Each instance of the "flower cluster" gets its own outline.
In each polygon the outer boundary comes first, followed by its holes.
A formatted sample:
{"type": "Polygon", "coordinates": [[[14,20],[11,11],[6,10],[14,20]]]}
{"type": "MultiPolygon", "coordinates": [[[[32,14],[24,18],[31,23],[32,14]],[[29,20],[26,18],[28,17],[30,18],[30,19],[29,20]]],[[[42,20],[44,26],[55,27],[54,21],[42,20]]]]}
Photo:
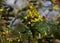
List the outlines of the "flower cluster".
{"type": "Polygon", "coordinates": [[[27,15],[24,17],[27,21],[28,19],[28,24],[31,24],[33,22],[38,22],[40,19],[42,22],[42,17],[40,16],[40,12],[37,11],[36,8],[35,9],[33,5],[30,5],[30,10],[29,8],[26,12],[27,15]]]}
{"type": "Polygon", "coordinates": [[[7,30],[5,30],[1,33],[4,35],[8,34],[10,32],[7,30]]]}

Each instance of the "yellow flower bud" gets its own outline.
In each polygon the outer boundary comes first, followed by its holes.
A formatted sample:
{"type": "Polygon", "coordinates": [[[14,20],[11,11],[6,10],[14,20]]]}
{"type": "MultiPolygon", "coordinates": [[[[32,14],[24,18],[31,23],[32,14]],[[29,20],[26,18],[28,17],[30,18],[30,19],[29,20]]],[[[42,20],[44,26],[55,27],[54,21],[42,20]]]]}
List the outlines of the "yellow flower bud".
{"type": "Polygon", "coordinates": [[[55,10],[58,10],[58,8],[59,10],[58,5],[56,5],[52,8],[55,10]]]}
{"type": "Polygon", "coordinates": [[[45,30],[45,35],[47,35],[47,32],[45,30]]]}
{"type": "Polygon", "coordinates": [[[39,19],[35,18],[35,22],[39,21],[39,19]]]}
{"type": "Polygon", "coordinates": [[[30,6],[30,9],[33,9],[33,6],[30,6]]]}
{"type": "Polygon", "coordinates": [[[21,10],[25,8],[25,5],[22,5],[21,8],[21,10]]]}
{"type": "Polygon", "coordinates": [[[0,12],[4,11],[2,10],[4,9],[0,9],[0,12]]]}
{"type": "Polygon", "coordinates": [[[19,10],[17,8],[15,14],[18,14],[19,10]]]}
{"type": "Polygon", "coordinates": [[[20,42],[20,39],[18,39],[18,42],[20,42]]]}
{"type": "Polygon", "coordinates": [[[51,37],[54,37],[53,33],[52,35],[51,33],[51,37]]]}
{"type": "Polygon", "coordinates": [[[6,32],[7,35],[8,33],[8,31],[4,31],[6,32]]]}
{"type": "Polygon", "coordinates": [[[28,24],[31,24],[31,22],[28,22],[28,24]]]}
{"type": "Polygon", "coordinates": [[[10,40],[10,38],[7,38],[7,40],[10,40]]]}
{"type": "Polygon", "coordinates": [[[27,16],[23,17],[26,19],[27,19],[27,16]]]}
{"type": "Polygon", "coordinates": [[[6,34],[4,31],[3,34],[6,34]]]}
{"type": "Polygon", "coordinates": [[[35,21],[31,19],[31,22],[33,22],[35,21]]]}

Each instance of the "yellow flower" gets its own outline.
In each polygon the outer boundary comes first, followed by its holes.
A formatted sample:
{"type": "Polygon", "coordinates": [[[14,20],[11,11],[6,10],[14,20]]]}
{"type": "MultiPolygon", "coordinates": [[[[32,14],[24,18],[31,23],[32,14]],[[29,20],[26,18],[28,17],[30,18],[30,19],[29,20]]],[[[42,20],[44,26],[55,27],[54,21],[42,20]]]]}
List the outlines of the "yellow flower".
{"type": "Polygon", "coordinates": [[[29,3],[31,7],[32,5],[33,7],[33,3],[29,3]]]}
{"type": "Polygon", "coordinates": [[[42,21],[43,21],[42,17],[40,15],[39,19],[42,21]]]}
{"type": "Polygon", "coordinates": [[[25,8],[25,5],[22,5],[21,8],[21,10],[25,8]]]}
{"type": "Polygon", "coordinates": [[[20,39],[18,39],[18,42],[20,42],[20,39]]]}
{"type": "Polygon", "coordinates": [[[34,7],[30,6],[30,9],[34,7]]]}
{"type": "Polygon", "coordinates": [[[58,13],[55,17],[56,21],[59,17],[59,16],[58,13]]]}
{"type": "Polygon", "coordinates": [[[8,34],[8,30],[4,32],[6,32],[6,34],[8,34]]]}
{"type": "Polygon", "coordinates": [[[31,22],[33,22],[35,21],[31,19],[31,22]]]}
{"type": "Polygon", "coordinates": [[[8,34],[8,30],[6,30],[2,33],[4,34],[8,34]]]}
{"type": "Polygon", "coordinates": [[[51,33],[51,37],[54,37],[53,33],[52,35],[51,33]]]}
{"type": "Polygon", "coordinates": [[[37,12],[38,15],[40,15],[40,12],[37,12]]]}
{"type": "Polygon", "coordinates": [[[39,19],[35,18],[35,22],[39,21],[39,19]]]}
{"type": "Polygon", "coordinates": [[[59,10],[58,5],[56,5],[52,8],[55,10],[58,10],[58,8],[59,10]]]}
{"type": "Polygon", "coordinates": [[[42,37],[40,33],[39,34],[39,39],[43,38],[42,37]]]}
{"type": "Polygon", "coordinates": [[[27,19],[27,22],[29,17],[30,19],[31,20],[27,23],[30,24],[33,22],[38,22],[40,19],[42,22],[42,16],[41,18],[40,12],[37,11],[35,7],[34,8],[32,3],[30,6],[30,10],[29,8],[26,12],[27,15],[23,18],[27,19]]]}
{"type": "Polygon", "coordinates": [[[31,24],[31,22],[28,22],[28,24],[31,24]]]}
{"type": "Polygon", "coordinates": [[[47,32],[45,30],[45,35],[47,35],[47,32]]]}
{"type": "Polygon", "coordinates": [[[7,38],[7,40],[10,40],[10,38],[7,38]]]}
{"type": "Polygon", "coordinates": [[[39,16],[35,13],[37,12],[33,12],[34,17],[35,16],[39,16]]]}
{"type": "Polygon", "coordinates": [[[56,0],[52,0],[52,1],[54,4],[56,0]]]}
{"type": "Polygon", "coordinates": [[[32,12],[30,10],[28,13],[31,18],[32,16],[32,12]]]}
{"type": "Polygon", "coordinates": [[[3,34],[6,34],[4,31],[3,34]]]}
{"type": "Polygon", "coordinates": [[[40,20],[36,18],[33,19],[35,20],[31,19],[31,22],[38,22],[40,20]]]}
{"type": "Polygon", "coordinates": [[[3,31],[7,34],[8,34],[8,30],[3,31]]]}
{"type": "Polygon", "coordinates": [[[15,14],[18,14],[19,10],[17,9],[16,8],[15,14]]]}
{"type": "Polygon", "coordinates": [[[4,9],[0,9],[0,12],[4,11],[2,10],[4,9]]]}
{"type": "Polygon", "coordinates": [[[27,16],[23,17],[26,19],[27,19],[27,16]]]}

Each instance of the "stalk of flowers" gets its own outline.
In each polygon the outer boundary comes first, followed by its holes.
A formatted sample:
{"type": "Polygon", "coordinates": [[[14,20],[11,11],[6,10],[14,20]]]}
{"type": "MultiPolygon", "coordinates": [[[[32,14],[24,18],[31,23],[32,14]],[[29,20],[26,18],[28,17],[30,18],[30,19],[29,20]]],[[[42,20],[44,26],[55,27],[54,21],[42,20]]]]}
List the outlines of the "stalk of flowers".
{"type": "Polygon", "coordinates": [[[42,17],[40,15],[40,11],[39,13],[33,5],[32,3],[30,6],[30,10],[29,8],[26,12],[27,15],[24,17],[28,22],[28,24],[30,24],[34,22],[38,22],[40,19],[42,22],[42,17]]]}

